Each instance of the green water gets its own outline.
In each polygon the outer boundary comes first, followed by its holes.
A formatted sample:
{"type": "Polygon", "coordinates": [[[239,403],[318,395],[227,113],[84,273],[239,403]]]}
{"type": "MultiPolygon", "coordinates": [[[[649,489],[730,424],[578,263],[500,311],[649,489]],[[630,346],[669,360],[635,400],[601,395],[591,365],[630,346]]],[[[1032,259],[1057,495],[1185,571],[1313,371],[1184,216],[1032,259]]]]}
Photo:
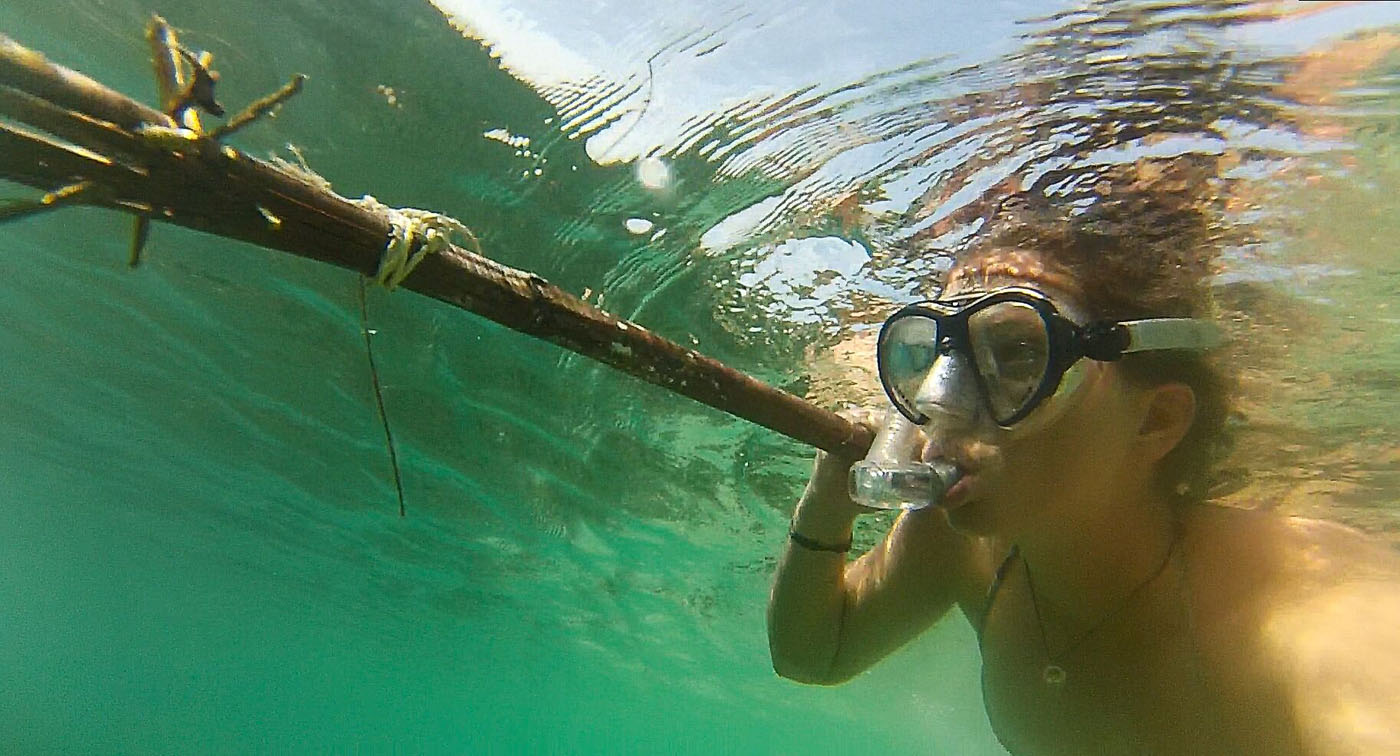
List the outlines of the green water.
{"type": "MultiPolygon", "coordinates": [[[[771,572],[810,450],[408,292],[369,294],[375,353],[404,473],[407,517],[399,517],[361,340],[356,279],[349,273],[171,227],[157,227],[139,270],[124,267],[129,220],[108,212],[72,210],[0,227],[0,680],[0,746],[19,753],[1001,753],[981,709],[975,640],[957,616],[848,686],[820,690],[778,680],[768,665],[763,614],[771,572]]],[[[861,296],[898,301],[925,272],[900,233],[930,215],[926,194],[958,171],[953,147],[924,163],[914,157],[930,143],[909,124],[932,116],[914,103],[953,93],[939,72],[1017,50],[1015,20],[1049,15],[1064,4],[1030,2],[969,23],[973,42],[897,35],[903,64],[770,76],[762,58],[729,71],[728,86],[817,87],[825,100],[776,120],[764,136],[723,86],[708,95],[731,111],[699,126],[676,114],[677,90],[658,73],[701,59],[674,52],[694,27],[757,41],[801,7],[744,30],[743,15],[642,23],[621,36],[616,53],[628,75],[647,71],[648,50],[672,50],[651,60],[652,100],[639,128],[589,143],[602,127],[562,124],[571,105],[561,88],[515,79],[425,2],[233,3],[12,0],[0,8],[0,31],[141,99],[152,92],[141,28],[153,10],[185,30],[186,43],[215,52],[223,103],[236,108],[300,71],[311,75],[304,95],[233,141],[251,154],[282,154],[289,142],[343,194],[444,211],[472,225],[492,258],[528,270],[765,380],[801,391],[808,383],[806,357],[859,326],[861,296]],[[832,258],[782,285],[763,262],[802,237],[851,238],[884,254],[858,276],[832,258]],[[737,244],[714,243],[723,222],[778,196],[777,208],[737,244]],[[664,154],[676,179],[664,194],[638,185],[635,157],[664,154]],[[857,146],[911,140],[859,171],[839,162],[857,146]],[[830,199],[873,182],[859,223],[830,199]],[[532,139],[526,154],[482,134],[498,129],[532,139]],[[652,218],[666,237],[628,233],[624,219],[652,218]],[[684,137],[707,130],[728,158],[684,137]]],[[[1276,374],[1274,422],[1313,433],[1259,473],[1275,490],[1322,476],[1351,483],[1332,495],[1339,518],[1395,531],[1400,435],[1392,416],[1400,322],[1373,314],[1392,301],[1400,272],[1394,253],[1400,168],[1394,145],[1397,91],[1393,72],[1368,83],[1363,129],[1336,150],[1277,149],[1326,172],[1319,182],[1286,183],[1268,199],[1284,228],[1239,265],[1240,276],[1309,306],[1293,353],[1260,362],[1276,374]]],[[[1400,23],[1394,15],[1348,19],[1324,38],[1400,23]]],[[[1010,67],[975,75],[972,90],[1029,73],[1010,67]]]]}

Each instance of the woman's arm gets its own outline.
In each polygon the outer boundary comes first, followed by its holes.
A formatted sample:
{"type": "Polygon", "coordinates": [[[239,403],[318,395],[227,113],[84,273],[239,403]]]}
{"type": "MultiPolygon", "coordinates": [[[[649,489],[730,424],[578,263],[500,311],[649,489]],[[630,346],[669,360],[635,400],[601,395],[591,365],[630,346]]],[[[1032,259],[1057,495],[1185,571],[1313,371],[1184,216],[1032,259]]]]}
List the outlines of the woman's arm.
{"type": "Polygon", "coordinates": [[[1276,625],[1265,630],[1275,632],[1281,664],[1285,663],[1293,707],[1305,754],[1400,754],[1400,620],[1400,583],[1392,581],[1340,586],[1298,606],[1295,616],[1280,616],[1276,625]]]}
{"type": "MultiPolygon", "coordinates": [[[[858,674],[932,625],[957,601],[964,601],[977,594],[978,574],[991,570],[977,568],[985,559],[985,544],[953,532],[942,510],[933,508],[902,514],[881,545],[849,564],[843,553],[814,549],[789,540],[776,572],[768,610],[769,648],[776,673],[803,683],[838,684],[858,674]]],[[[847,544],[860,507],[849,498],[846,485],[850,462],[819,452],[814,472],[794,514],[793,531],[808,539],[830,545],[847,544]]]]}
{"type": "Polygon", "coordinates": [[[1400,754],[1400,621],[1400,560],[1390,545],[1338,524],[1290,518],[1292,537],[1283,543],[1295,562],[1265,613],[1258,631],[1271,663],[1269,672],[1282,678],[1305,754],[1400,754]]]}

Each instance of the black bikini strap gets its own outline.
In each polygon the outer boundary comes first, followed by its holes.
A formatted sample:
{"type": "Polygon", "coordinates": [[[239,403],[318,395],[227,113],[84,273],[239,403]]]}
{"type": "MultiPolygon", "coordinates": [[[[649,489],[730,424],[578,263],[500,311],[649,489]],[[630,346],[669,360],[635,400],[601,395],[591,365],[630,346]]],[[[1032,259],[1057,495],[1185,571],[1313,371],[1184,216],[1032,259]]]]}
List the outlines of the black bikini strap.
{"type": "Polygon", "coordinates": [[[990,614],[995,597],[1011,566],[1019,554],[1019,546],[1013,545],[1007,555],[998,567],[987,592],[983,610],[977,630],[979,641],[984,630],[987,619],[990,614]]]}

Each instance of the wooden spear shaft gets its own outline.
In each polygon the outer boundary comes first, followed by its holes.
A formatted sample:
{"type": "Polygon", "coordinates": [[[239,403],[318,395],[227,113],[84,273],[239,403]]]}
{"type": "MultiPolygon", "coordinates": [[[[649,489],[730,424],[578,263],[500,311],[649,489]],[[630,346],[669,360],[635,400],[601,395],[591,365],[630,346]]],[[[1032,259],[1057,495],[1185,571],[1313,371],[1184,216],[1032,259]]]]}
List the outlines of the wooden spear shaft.
{"type": "MultiPolygon", "coordinates": [[[[204,137],[174,146],[138,134],[143,125],[172,126],[171,119],[0,34],[0,117],[38,129],[42,134],[0,124],[0,176],[48,191],[86,179],[95,187],[76,196],[76,201],[120,210],[324,262],[367,275],[375,274],[392,227],[386,215],[352,202],[303,177],[204,137]]],[[[590,358],[641,379],[812,446],[849,457],[861,456],[872,440],[869,429],[596,308],[540,278],[455,246],[425,259],[403,282],[403,286],[590,358]]]]}

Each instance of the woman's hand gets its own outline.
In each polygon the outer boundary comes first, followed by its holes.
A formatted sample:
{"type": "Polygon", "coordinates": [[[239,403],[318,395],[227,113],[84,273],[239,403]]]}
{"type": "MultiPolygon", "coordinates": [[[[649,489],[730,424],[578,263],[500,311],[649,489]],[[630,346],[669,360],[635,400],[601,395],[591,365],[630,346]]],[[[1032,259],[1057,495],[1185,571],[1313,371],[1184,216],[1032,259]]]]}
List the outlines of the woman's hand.
{"type": "MultiPolygon", "coordinates": [[[[850,458],[820,450],[816,454],[813,471],[803,496],[803,505],[814,506],[833,515],[852,518],[861,513],[875,512],[880,510],[864,506],[852,500],[849,494],[849,479],[851,466],[863,458],[864,452],[858,457],[850,458]]],[[[884,411],[865,408],[851,408],[837,413],[852,423],[858,423],[869,429],[872,438],[884,422],[884,411]]]]}

